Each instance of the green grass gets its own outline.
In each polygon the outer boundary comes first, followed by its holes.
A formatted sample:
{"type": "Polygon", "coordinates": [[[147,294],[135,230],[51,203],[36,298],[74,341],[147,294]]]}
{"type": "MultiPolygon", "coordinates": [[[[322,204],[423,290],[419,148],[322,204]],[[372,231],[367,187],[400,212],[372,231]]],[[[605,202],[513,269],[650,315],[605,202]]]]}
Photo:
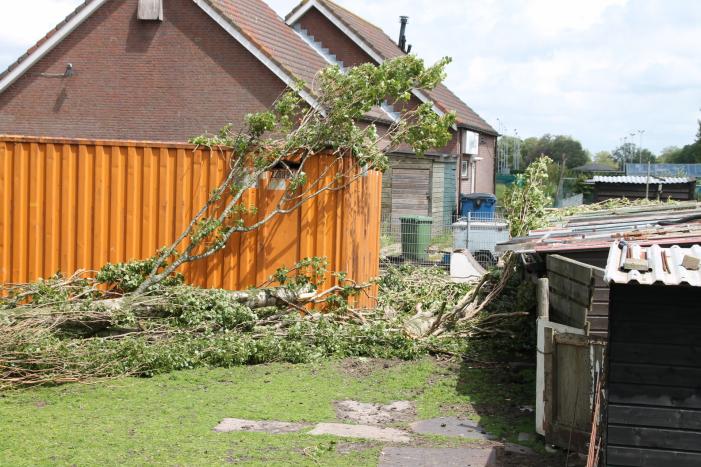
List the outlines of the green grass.
{"type": "Polygon", "coordinates": [[[273,435],[250,433],[213,433],[212,428],[225,417],[311,422],[335,420],[333,401],[348,399],[383,403],[404,399],[415,400],[419,418],[447,415],[469,416],[479,420],[496,435],[512,440],[519,431],[532,431],[532,416],[514,417],[501,412],[504,407],[533,399],[532,376],[517,375],[518,383],[495,379],[495,371],[445,365],[426,358],[420,361],[388,364],[380,361],[362,360],[303,365],[274,364],[223,369],[201,369],[177,372],[148,379],[127,378],[84,385],[77,384],[0,394],[0,465],[222,465],[234,462],[252,465],[376,465],[381,445],[362,443],[360,449],[342,450],[334,448],[339,439],[298,434],[273,435]]]}

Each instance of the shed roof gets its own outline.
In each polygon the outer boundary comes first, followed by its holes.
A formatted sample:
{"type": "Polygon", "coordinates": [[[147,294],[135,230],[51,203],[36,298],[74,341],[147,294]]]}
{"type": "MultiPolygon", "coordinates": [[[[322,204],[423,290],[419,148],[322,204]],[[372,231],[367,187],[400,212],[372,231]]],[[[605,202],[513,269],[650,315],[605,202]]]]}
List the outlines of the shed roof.
{"type": "Polygon", "coordinates": [[[690,258],[701,259],[701,246],[695,245],[689,248],[682,248],[676,245],[668,248],[663,248],[658,245],[643,247],[637,244],[629,244],[625,242],[614,242],[610,249],[604,278],[606,282],[621,284],[635,283],[645,285],[659,284],[664,285],[687,285],[701,288],[701,270],[697,268],[688,268],[682,263],[690,258]],[[643,271],[626,269],[623,264],[632,259],[637,259],[647,263],[648,269],[643,271]]]}
{"type": "MultiPolygon", "coordinates": [[[[289,23],[302,8],[311,6],[316,3],[330,12],[372,51],[371,56],[384,60],[406,55],[397,45],[395,41],[391,38],[380,28],[352,12],[329,0],[304,0],[285,17],[289,23]]],[[[424,91],[437,107],[443,112],[455,111],[458,126],[479,131],[497,136],[496,130],[483,119],[449,89],[445,85],[441,84],[431,91],[424,91]]]]}
{"type": "Polygon", "coordinates": [[[644,244],[680,244],[701,243],[701,206],[695,202],[670,203],[603,210],[556,219],[552,219],[549,227],[531,231],[527,237],[515,238],[496,246],[498,251],[510,250],[519,253],[549,253],[567,251],[606,250],[613,241],[622,239],[640,242],[644,244]]]}
{"type": "Polygon", "coordinates": [[[668,177],[652,176],[652,174],[649,178],[646,176],[593,176],[593,182],[596,183],[631,184],[648,184],[646,183],[655,184],[684,184],[694,182],[696,178],[682,177],[668,177]]]}

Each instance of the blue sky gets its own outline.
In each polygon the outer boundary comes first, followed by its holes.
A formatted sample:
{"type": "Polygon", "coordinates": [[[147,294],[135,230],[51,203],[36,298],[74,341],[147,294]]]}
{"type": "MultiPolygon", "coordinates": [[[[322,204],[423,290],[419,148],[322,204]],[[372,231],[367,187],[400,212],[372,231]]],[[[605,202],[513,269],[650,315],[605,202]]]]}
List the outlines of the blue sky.
{"type": "MultiPolygon", "coordinates": [[[[669,145],[683,145],[692,141],[698,127],[696,121],[701,115],[701,2],[693,0],[441,0],[336,0],[341,4],[381,27],[393,37],[398,33],[398,14],[410,15],[408,38],[417,54],[431,62],[447,54],[452,57],[447,85],[496,128],[525,137],[547,133],[572,135],[593,152],[615,148],[629,133],[645,130],[641,143],[656,152],[669,145]]],[[[24,0],[0,2],[0,16],[5,20],[0,31],[0,69],[5,67],[70,12],[81,0],[24,0]]],[[[282,16],[296,4],[296,0],[269,0],[269,4],[282,16]]]]}

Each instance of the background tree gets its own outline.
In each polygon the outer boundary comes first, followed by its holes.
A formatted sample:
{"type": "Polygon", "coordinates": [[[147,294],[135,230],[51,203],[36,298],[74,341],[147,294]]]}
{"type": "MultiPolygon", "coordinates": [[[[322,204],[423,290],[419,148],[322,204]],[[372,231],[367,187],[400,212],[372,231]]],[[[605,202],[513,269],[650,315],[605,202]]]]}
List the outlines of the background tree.
{"type": "Polygon", "coordinates": [[[668,146],[663,148],[657,160],[661,163],[673,163],[672,161],[677,159],[683,148],[676,146],[668,146]]]}
{"type": "Polygon", "coordinates": [[[627,163],[649,163],[647,162],[656,163],[657,161],[656,156],[649,150],[645,148],[642,148],[630,142],[626,142],[615,149],[612,153],[613,158],[622,166],[627,163]]]}
{"type": "Polygon", "coordinates": [[[565,154],[566,158],[566,164],[567,168],[574,168],[588,163],[591,159],[589,153],[585,150],[580,142],[570,136],[546,134],[539,138],[529,138],[524,141],[523,152],[525,161],[529,164],[537,159],[543,154],[559,165],[565,154]]]}
{"type": "Polygon", "coordinates": [[[696,135],[696,139],[693,143],[686,145],[682,148],[675,148],[664,155],[664,162],[670,163],[685,164],[701,163],[701,121],[698,121],[699,127],[696,135]]]}
{"type": "Polygon", "coordinates": [[[606,165],[612,168],[618,168],[618,164],[612,155],[610,151],[600,151],[595,154],[594,158],[594,162],[601,164],[606,165]]]}

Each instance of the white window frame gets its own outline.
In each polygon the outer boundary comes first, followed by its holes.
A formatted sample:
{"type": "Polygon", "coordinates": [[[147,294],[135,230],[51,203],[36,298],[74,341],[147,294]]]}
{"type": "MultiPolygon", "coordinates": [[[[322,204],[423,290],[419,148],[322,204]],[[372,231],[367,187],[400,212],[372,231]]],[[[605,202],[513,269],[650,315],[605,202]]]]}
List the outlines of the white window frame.
{"type": "Polygon", "coordinates": [[[461,161],[460,174],[461,178],[466,179],[468,179],[470,174],[470,168],[469,166],[470,164],[468,160],[463,160],[461,161]]]}

